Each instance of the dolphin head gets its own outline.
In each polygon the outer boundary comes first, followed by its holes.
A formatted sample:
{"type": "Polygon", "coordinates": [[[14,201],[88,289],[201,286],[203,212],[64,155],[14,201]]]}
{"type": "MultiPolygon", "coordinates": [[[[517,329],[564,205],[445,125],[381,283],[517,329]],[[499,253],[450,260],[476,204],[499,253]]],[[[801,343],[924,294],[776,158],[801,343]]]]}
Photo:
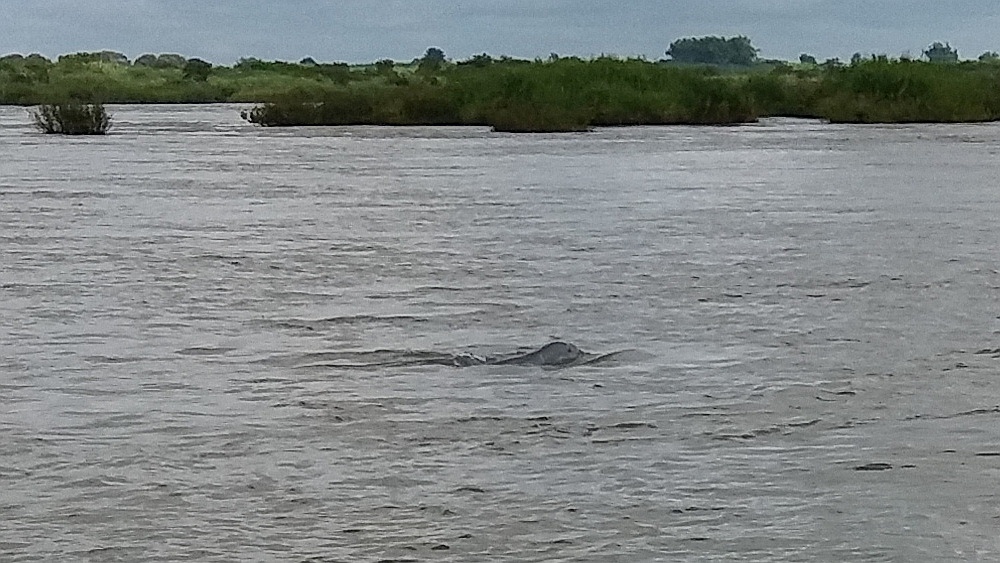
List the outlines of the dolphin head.
{"type": "Polygon", "coordinates": [[[578,359],[583,353],[575,344],[557,341],[546,345],[537,351],[537,359],[539,364],[544,365],[560,365],[572,362],[578,359]]]}

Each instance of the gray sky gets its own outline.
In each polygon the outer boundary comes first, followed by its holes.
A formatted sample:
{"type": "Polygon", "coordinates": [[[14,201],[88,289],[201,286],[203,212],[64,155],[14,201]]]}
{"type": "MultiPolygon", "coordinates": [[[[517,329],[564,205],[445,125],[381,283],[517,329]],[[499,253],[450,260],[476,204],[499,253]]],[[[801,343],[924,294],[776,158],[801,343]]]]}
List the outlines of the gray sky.
{"type": "Polygon", "coordinates": [[[963,58],[975,58],[985,50],[1000,50],[1000,2],[973,0],[437,0],[3,0],[0,9],[0,54],[39,52],[50,57],[73,52],[109,49],[122,52],[133,59],[142,53],[178,53],[229,66],[241,57],[297,61],[309,55],[319,61],[370,62],[384,58],[406,61],[421,56],[430,45],[441,48],[449,58],[460,60],[478,53],[533,58],[551,54],[589,56],[605,53],[661,58],[673,39],[705,35],[747,35],[766,58],[796,59],[803,51],[822,59],[833,57],[848,59],[854,52],[917,56],[933,41],[951,42],[963,58]]]}

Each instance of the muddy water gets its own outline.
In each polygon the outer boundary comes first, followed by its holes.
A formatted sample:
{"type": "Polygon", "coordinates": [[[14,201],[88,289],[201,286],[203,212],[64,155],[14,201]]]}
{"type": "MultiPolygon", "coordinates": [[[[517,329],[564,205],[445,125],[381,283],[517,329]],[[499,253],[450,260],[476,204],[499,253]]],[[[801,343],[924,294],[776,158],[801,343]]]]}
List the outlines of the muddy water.
{"type": "Polygon", "coordinates": [[[1000,320],[1000,208],[997,189],[1000,125],[864,127],[781,120],[734,128],[628,128],[573,135],[507,136],[480,129],[257,129],[241,123],[234,106],[114,107],[115,127],[106,138],[57,139],[32,132],[22,108],[0,108],[0,559],[6,561],[919,561],[995,560],[1000,554],[1000,320]],[[429,358],[524,354],[557,339],[607,360],[565,367],[420,361],[429,358]]]}

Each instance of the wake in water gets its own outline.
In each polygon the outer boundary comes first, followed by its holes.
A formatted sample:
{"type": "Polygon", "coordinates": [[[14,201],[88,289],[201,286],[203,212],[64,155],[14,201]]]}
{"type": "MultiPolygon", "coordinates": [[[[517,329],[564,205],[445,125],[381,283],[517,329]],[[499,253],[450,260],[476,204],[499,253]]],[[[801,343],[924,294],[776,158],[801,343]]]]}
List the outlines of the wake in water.
{"type": "Polygon", "coordinates": [[[623,352],[600,354],[585,352],[572,343],[553,341],[531,352],[494,356],[484,356],[468,353],[448,353],[425,351],[382,350],[346,352],[325,352],[305,354],[294,357],[271,358],[265,362],[289,367],[306,368],[324,367],[366,369],[407,366],[438,365],[461,367],[488,365],[504,365],[535,366],[552,369],[592,364],[610,359],[623,352]]]}

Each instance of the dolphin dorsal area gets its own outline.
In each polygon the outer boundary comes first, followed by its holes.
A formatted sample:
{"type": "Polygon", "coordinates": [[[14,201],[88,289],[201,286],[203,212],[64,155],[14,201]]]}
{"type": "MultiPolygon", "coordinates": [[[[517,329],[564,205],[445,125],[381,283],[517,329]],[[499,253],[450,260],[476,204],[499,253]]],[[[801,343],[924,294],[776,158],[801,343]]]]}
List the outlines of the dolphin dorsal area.
{"type": "Polygon", "coordinates": [[[504,359],[486,361],[487,364],[496,365],[523,365],[556,366],[566,365],[574,362],[586,355],[575,344],[559,341],[554,341],[532,352],[504,359]]]}

